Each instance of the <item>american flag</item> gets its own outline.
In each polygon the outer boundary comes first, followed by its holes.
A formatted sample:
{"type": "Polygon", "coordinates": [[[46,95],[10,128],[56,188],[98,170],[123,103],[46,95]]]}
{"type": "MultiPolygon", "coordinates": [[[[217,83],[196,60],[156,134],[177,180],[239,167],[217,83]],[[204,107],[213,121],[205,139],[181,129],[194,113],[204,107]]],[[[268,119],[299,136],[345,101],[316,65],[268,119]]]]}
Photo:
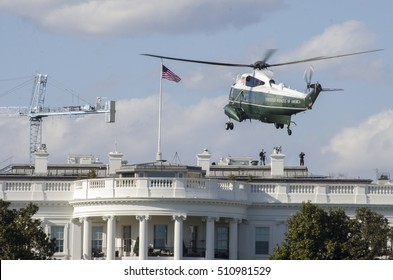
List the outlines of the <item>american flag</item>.
{"type": "Polygon", "coordinates": [[[162,66],[162,78],[172,81],[176,82],[176,83],[180,82],[181,78],[175,74],[165,66],[163,64],[162,66]]]}

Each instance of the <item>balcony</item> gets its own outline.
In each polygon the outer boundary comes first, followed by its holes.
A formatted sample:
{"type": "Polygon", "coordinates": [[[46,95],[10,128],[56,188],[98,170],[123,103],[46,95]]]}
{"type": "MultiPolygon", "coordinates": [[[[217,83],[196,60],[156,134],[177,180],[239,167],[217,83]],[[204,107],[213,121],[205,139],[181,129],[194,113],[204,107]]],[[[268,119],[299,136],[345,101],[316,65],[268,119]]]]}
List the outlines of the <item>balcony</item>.
{"type": "Polygon", "coordinates": [[[393,198],[393,185],[359,184],[328,181],[324,182],[308,183],[295,182],[287,183],[285,181],[253,183],[212,179],[158,178],[104,178],[102,179],[88,179],[76,181],[54,181],[8,180],[0,179],[0,199],[11,201],[61,201],[105,199],[166,198],[202,199],[207,200],[234,201],[248,204],[253,203],[300,203],[304,201],[309,201],[313,203],[334,204],[392,204],[393,198]]]}

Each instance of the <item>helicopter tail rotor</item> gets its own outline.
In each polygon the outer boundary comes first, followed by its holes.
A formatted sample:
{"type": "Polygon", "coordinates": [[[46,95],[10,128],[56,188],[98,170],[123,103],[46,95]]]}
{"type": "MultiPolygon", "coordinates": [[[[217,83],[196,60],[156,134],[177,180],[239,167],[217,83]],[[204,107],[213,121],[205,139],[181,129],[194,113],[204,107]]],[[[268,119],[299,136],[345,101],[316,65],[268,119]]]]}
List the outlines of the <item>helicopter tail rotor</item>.
{"type": "Polygon", "coordinates": [[[318,86],[320,87],[320,91],[326,92],[331,91],[343,91],[343,89],[341,88],[322,88],[320,84],[318,82],[313,84],[310,82],[312,82],[312,78],[314,71],[314,70],[313,66],[310,66],[309,68],[304,71],[304,77],[306,84],[306,88],[305,93],[307,93],[310,89],[316,91],[316,87],[318,86]]]}
{"type": "Polygon", "coordinates": [[[314,72],[314,69],[311,65],[309,68],[305,70],[304,74],[304,78],[306,83],[306,93],[310,88],[313,72],[314,72]]]}

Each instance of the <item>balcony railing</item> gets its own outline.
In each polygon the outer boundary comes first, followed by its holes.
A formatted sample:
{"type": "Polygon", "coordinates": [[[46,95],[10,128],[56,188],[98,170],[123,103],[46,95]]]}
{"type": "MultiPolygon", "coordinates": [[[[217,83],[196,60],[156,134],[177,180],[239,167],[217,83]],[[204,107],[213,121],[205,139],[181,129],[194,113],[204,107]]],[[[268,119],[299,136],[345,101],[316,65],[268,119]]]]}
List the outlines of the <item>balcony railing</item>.
{"type": "Polygon", "coordinates": [[[380,204],[393,204],[393,185],[361,184],[348,184],[327,182],[309,183],[296,183],[274,182],[264,183],[232,181],[212,179],[186,178],[104,178],[102,179],[88,179],[76,181],[27,181],[0,180],[0,199],[12,201],[49,201],[53,200],[60,201],[66,201],[90,199],[139,198],[168,198],[205,199],[233,201],[248,203],[300,203],[304,201],[310,201],[314,203],[380,204]]]}

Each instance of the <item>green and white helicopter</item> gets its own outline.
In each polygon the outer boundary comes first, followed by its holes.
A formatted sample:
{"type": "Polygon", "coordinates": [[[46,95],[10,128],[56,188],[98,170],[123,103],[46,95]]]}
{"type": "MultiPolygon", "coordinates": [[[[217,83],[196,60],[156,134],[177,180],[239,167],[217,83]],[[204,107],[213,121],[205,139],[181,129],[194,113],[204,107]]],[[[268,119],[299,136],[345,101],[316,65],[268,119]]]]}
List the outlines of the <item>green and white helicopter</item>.
{"type": "Polygon", "coordinates": [[[329,56],[321,56],[305,59],[273,64],[268,64],[267,60],[275,53],[275,48],[267,51],[263,60],[250,64],[240,64],[220,62],[187,59],[149,54],[141,54],[144,55],[164,59],[195,63],[232,67],[249,67],[253,69],[253,73],[247,73],[238,75],[235,82],[230,89],[229,99],[228,104],[224,107],[224,111],[230,120],[226,123],[226,130],[232,130],[234,125],[231,119],[240,122],[247,120],[258,120],[265,123],[273,123],[277,129],[282,129],[286,124],[288,135],[293,134],[290,128],[292,115],[311,109],[319,95],[323,91],[337,91],[343,89],[332,89],[324,88],[318,83],[311,83],[313,68],[306,70],[304,75],[307,85],[305,92],[298,91],[287,87],[282,83],[276,84],[273,78],[273,73],[269,68],[274,67],[302,63],[363,54],[380,51],[384,49],[370,50],[366,51],[329,56]]]}

